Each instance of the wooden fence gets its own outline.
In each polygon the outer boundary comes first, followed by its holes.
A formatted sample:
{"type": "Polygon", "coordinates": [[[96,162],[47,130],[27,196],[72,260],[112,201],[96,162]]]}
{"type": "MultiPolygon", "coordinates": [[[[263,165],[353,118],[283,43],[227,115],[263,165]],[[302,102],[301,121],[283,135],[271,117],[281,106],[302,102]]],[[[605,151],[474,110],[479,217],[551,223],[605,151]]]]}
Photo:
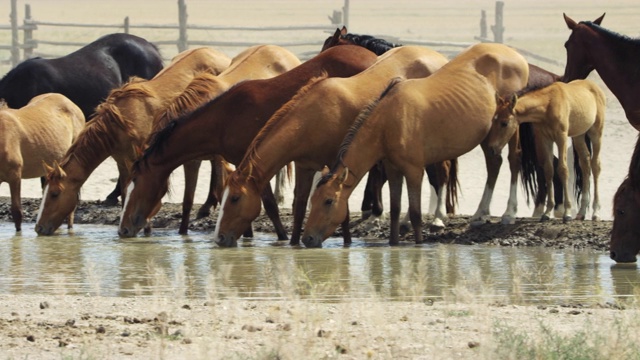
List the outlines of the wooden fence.
{"type": "MultiPolygon", "coordinates": [[[[0,58],[0,62],[14,66],[21,61],[35,56],[48,57],[57,57],[64,54],[45,53],[38,51],[40,45],[53,46],[80,47],[86,45],[86,42],[54,41],[35,37],[36,31],[42,27],[77,28],[95,28],[109,30],[109,32],[123,32],[128,33],[133,29],[154,29],[173,30],[177,31],[177,39],[169,40],[146,38],[159,46],[176,46],[178,52],[185,50],[193,46],[210,46],[218,48],[235,47],[242,48],[258,44],[253,42],[213,40],[209,41],[195,40],[189,40],[188,32],[215,30],[213,31],[227,30],[239,33],[256,32],[301,31],[310,32],[309,40],[279,42],[273,44],[293,49],[301,59],[306,59],[316,54],[324,39],[338,27],[345,25],[348,29],[349,17],[349,0],[344,0],[344,7],[340,10],[334,10],[333,14],[329,16],[330,24],[298,26],[240,27],[187,24],[187,6],[185,0],[178,0],[178,25],[142,24],[131,24],[127,16],[122,23],[114,24],[67,23],[57,22],[39,21],[32,18],[30,4],[25,4],[25,14],[22,24],[18,25],[17,0],[11,0],[11,25],[0,25],[0,31],[11,31],[11,45],[0,45],[0,51],[8,51],[11,56],[7,59],[0,58]],[[313,51],[295,51],[296,48],[303,49],[313,47],[313,51]],[[19,41],[21,31],[23,42],[19,41]]],[[[474,37],[474,41],[493,42],[502,42],[504,29],[502,24],[504,1],[497,1],[495,11],[495,24],[489,27],[493,34],[493,40],[488,37],[486,14],[482,9],[479,36],[474,37]]],[[[392,36],[378,35],[392,42],[396,43],[426,46],[436,48],[446,55],[451,56],[474,42],[417,41],[410,39],[403,39],[392,36]]],[[[527,56],[531,56],[539,60],[557,64],[555,60],[545,58],[528,52],[527,56]]]]}

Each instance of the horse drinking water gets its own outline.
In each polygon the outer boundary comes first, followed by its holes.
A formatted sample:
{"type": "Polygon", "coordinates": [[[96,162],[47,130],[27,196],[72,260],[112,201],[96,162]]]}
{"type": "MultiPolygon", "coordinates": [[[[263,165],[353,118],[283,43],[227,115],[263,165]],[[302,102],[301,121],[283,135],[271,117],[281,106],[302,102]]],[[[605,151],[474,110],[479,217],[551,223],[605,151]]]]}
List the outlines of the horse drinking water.
{"type": "Polygon", "coordinates": [[[382,95],[360,114],[347,134],[340,148],[336,163],[331,172],[327,170],[311,199],[312,206],[302,239],[307,247],[320,247],[322,243],[347,216],[347,201],[352,191],[371,166],[381,159],[385,159],[385,168],[388,173],[391,199],[391,229],[390,244],[399,243],[399,217],[402,177],[406,178],[409,197],[410,216],[416,243],[422,243],[422,217],[420,207],[420,197],[424,165],[458,157],[473,149],[486,137],[496,110],[496,96],[510,95],[526,86],[528,75],[528,65],[525,59],[513,49],[499,44],[477,44],[464,51],[431,76],[424,78],[393,82],[382,95]]]}

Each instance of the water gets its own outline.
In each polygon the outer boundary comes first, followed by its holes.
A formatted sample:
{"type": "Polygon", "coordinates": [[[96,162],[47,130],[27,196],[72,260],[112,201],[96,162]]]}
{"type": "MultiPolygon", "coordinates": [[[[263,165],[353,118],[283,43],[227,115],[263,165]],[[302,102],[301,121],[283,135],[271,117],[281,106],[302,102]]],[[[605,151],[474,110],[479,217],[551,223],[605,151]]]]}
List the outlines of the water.
{"type": "Polygon", "coordinates": [[[530,304],[591,304],[618,300],[633,296],[635,287],[640,283],[640,270],[634,265],[618,266],[602,252],[536,248],[513,248],[432,244],[389,247],[385,241],[355,239],[351,248],[343,248],[341,239],[328,238],[323,249],[290,248],[286,242],[276,241],[273,234],[257,234],[256,239],[241,241],[239,248],[221,249],[210,241],[211,234],[194,232],[186,236],[179,236],[174,229],[154,231],[154,236],[131,239],[119,239],[113,226],[77,225],[73,232],[62,231],[51,237],[38,237],[27,223],[22,234],[15,234],[12,223],[1,223],[0,236],[5,239],[0,244],[0,294],[40,294],[95,295],[124,297],[158,295],[214,296],[231,298],[278,299],[294,296],[326,301],[367,298],[396,299],[431,298],[435,299],[484,298],[489,301],[530,304]]]}

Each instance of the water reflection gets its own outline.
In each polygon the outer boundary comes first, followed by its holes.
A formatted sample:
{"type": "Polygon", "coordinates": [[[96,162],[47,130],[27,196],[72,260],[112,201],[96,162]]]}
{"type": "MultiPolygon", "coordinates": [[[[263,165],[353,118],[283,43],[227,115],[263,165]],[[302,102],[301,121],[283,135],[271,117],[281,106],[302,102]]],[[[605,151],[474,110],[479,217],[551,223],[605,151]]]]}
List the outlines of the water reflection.
{"type": "Polygon", "coordinates": [[[180,237],[174,230],[156,230],[152,238],[119,239],[112,226],[77,225],[73,233],[61,232],[53,237],[38,237],[26,228],[23,234],[14,234],[12,223],[0,224],[0,233],[6,240],[0,242],[0,294],[91,294],[109,296],[145,296],[149,295],[215,297],[269,298],[296,297],[330,300],[345,298],[422,299],[426,297],[452,299],[469,298],[485,298],[489,301],[536,304],[593,303],[633,297],[640,282],[640,271],[636,265],[616,265],[603,252],[521,248],[428,244],[420,246],[409,244],[392,248],[377,240],[355,241],[351,248],[342,248],[342,239],[329,239],[324,250],[292,248],[284,242],[275,241],[270,234],[263,234],[252,240],[243,240],[238,248],[226,249],[216,247],[210,240],[210,234],[198,233],[180,237]]]}

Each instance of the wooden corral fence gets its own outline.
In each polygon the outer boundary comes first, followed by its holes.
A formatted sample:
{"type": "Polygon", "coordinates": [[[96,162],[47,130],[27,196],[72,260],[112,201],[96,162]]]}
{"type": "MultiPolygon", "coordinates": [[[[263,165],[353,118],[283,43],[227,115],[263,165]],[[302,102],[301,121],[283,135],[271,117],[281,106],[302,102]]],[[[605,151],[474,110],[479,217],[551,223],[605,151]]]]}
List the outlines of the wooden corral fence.
{"type": "MultiPolygon", "coordinates": [[[[295,26],[238,27],[188,24],[186,0],[178,0],[178,25],[144,24],[131,24],[127,16],[122,23],[110,24],[69,23],[41,21],[32,18],[30,4],[25,4],[25,14],[21,25],[18,20],[17,0],[11,0],[10,25],[0,25],[0,31],[11,31],[11,43],[7,45],[0,44],[0,52],[9,52],[10,58],[0,58],[0,63],[9,64],[13,67],[23,60],[36,56],[47,58],[61,56],[65,54],[44,53],[38,50],[41,45],[79,48],[87,44],[84,42],[54,41],[35,37],[36,31],[43,27],[74,28],[91,28],[106,29],[105,33],[118,32],[130,33],[131,29],[147,30],[151,29],[174,30],[178,33],[176,39],[170,40],[144,37],[158,46],[176,46],[178,53],[194,46],[209,46],[221,49],[235,47],[244,48],[258,44],[254,42],[226,40],[189,40],[189,31],[231,31],[238,34],[253,32],[305,31],[310,33],[310,40],[290,41],[273,44],[293,49],[294,53],[304,60],[314,56],[327,36],[343,25],[349,27],[349,0],[345,0],[342,10],[336,10],[329,16],[330,24],[295,26]],[[313,47],[314,51],[304,51],[305,48],[313,47]],[[21,31],[23,41],[19,42],[21,31]]],[[[418,41],[386,35],[375,34],[391,42],[409,45],[420,45],[435,48],[450,57],[474,43],[433,41],[418,41]]],[[[502,24],[504,1],[497,1],[495,11],[495,24],[490,27],[493,34],[493,39],[488,37],[486,14],[483,9],[481,13],[480,35],[473,38],[477,42],[502,42],[504,29],[502,24]]],[[[518,49],[530,57],[543,61],[557,64],[557,61],[533,54],[522,49],[518,49]]],[[[244,38],[239,34],[238,38],[244,38]]]]}

